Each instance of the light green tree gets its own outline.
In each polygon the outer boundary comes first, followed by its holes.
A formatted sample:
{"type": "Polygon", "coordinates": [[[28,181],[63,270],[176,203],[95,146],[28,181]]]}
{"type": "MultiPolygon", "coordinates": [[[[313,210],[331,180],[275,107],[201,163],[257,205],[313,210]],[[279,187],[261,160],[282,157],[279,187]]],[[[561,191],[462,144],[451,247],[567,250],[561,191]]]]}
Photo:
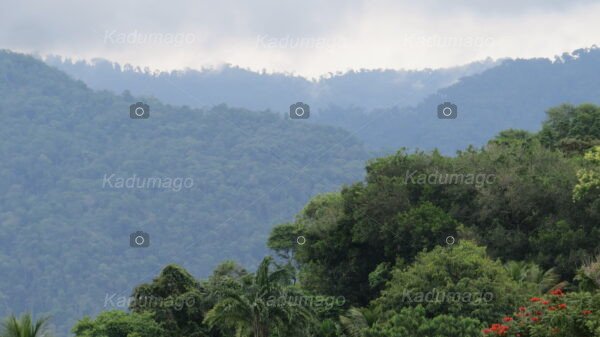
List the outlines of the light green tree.
{"type": "Polygon", "coordinates": [[[573,191],[573,197],[575,201],[580,200],[586,196],[595,195],[600,195],[600,146],[596,146],[584,154],[584,160],[589,167],[579,170],[577,173],[578,182],[573,191]]]}
{"type": "Polygon", "coordinates": [[[165,337],[166,333],[159,323],[154,321],[151,314],[147,312],[139,314],[135,313],[128,313],[117,310],[113,310],[100,313],[95,319],[86,316],[82,319],[73,327],[72,331],[76,337],[165,337]]]}
{"type": "Polygon", "coordinates": [[[411,266],[394,269],[393,275],[381,297],[374,302],[382,311],[397,311],[401,308],[421,306],[425,309],[427,317],[432,317],[445,314],[457,317],[471,317],[483,322],[491,321],[497,318],[503,312],[507,311],[523,296],[520,292],[518,284],[512,279],[499,261],[495,261],[488,257],[484,248],[467,241],[463,241],[449,248],[437,247],[431,251],[420,253],[415,261],[411,266]]]}

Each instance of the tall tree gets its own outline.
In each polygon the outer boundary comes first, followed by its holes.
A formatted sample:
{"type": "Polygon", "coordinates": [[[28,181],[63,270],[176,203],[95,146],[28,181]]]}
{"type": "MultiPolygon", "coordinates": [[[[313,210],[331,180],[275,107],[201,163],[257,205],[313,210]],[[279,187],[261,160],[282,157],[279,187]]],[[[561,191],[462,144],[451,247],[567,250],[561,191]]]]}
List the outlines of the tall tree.
{"type": "Polygon", "coordinates": [[[140,285],[134,289],[130,306],[131,311],[135,313],[142,313],[149,312],[156,321],[160,323],[169,336],[177,337],[182,336],[198,336],[210,334],[202,323],[204,312],[208,311],[210,304],[207,299],[206,292],[198,281],[182,267],[175,265],[168,265],[162,271],[159,276],[150,283],[140,285]]]}
{"type": "Polygon", "coordinates": [[[311,301],[306,301],[304,295],[291,285],[291,277],[288,269],[277,267],[272,271],[273,259],[267,256],[261,263],[255,275],[250,274],[239,279],[223,278],[222,282],[215,291],[219,302],[206,314],[205,322],[210,326],[227,329],[234,328],[237,336],[267,337],[272,336],[289,336],[302,335],[311,324],[308,324],[314,320],[314,314],[310,307],[311,301]]]}

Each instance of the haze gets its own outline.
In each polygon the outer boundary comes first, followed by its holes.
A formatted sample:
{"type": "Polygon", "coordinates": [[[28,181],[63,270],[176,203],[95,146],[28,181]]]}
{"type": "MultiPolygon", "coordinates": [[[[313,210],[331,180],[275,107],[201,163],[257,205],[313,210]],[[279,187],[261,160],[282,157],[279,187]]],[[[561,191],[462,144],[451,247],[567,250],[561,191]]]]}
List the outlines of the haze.
{"type": "Polygon", "coordinates": [[[487,58],[549,57],[579,48],[598,44],[600,4],[589,1],[502,1],[454,1],[450,4],[442,1],[323,1],[309,0],[303,2],[262,0],[247,2],[226,0],[218,2],[181,0],[150,4],[137,0],[77,1],[61,0],[52,2],[36,1],[2,1],[0,15],[0,44],[3,48],[42,55],[54,54],[72,58],[90,60],[97,57],[157,70],[211,67],[230,64],[259,71],[282,72],[311,77],[352,69],[413,69],[447,67],[487,58]]]}

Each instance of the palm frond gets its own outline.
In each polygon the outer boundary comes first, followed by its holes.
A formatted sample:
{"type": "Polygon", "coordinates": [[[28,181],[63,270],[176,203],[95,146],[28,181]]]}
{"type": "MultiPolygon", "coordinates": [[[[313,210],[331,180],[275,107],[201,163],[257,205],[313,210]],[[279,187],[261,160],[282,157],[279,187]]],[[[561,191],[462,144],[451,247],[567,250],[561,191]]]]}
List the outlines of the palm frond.
{"type": "Polygon", "coordinates": [[[361,311],[357,308],[350,308],[346,313],[346,314],[339,317],[340,324],[343,330],[348,336],[353,337],[364,337],[364,330],[369,327],[367,320],[361,311]]]}

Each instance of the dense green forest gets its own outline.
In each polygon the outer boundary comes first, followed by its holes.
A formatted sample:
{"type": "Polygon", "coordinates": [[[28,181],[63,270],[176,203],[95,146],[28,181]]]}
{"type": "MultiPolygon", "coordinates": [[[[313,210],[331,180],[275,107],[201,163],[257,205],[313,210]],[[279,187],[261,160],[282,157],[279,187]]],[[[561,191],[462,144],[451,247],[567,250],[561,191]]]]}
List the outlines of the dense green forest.
{"type": "MultiPolygon", "coordinates": [[[[198,280],[179,265],[167,265],[153,281],[138,285],[128,297],[107,299],[127,302],[129,312],[108,310],[95,317],[83,317],[72,329],[77,337],[223,336],[416,337],[527,336],[600,337],[600,259],[597,255],[600,233],[600,107],[592,105],[562,105],[549,110],[547,119],[538,134],[514,129],[501,132],[482,149],[468,148],[453,157],[445,157],[436,152],[409,152],[403,149],[394,155],[369,161],[366,180],[343,188],[340,192],[315,196],[296,217],[294,222],[280,224],[273,229],[267,242],[275,257],[265,257],[255,272],[249,272],[233,261],[224,262],[215,269],[209,278],[198,280]],[[446,241],[450,235],[458,241],[446,241]],[[307,241],[296,240],[302,235],[307,241]]],[[[18,324],[17,317],[9,317],[7,323],[18,324]]]]}
{"type": "Polygon", "coordinates": [[[265,242],[273,225],[291,218],[313,195],[332,190],[363,177],[362,165],[369,155],[355,138],[344,130],[287,120],[280,114],[233,109],[223,105],[204,110],[165,105],[152,98],[133,97],[127,92],[120,95],[94,91],[34,58],[9,52],[0,52],[0,260],[0,316],[26,311],[52,315],[57,331],[65,335],[82,314],[93,315],[107,308],[104,301],[107,294],[126,293],[136,284],[153,276],[167,263],[179,263],[197,276],[208,276],[213,268],[223,259],[235,259],[245,266],[255,268],[268,251],[265,242]],[[194,183],[182,188],[118,188],[117,178],[142,178],[179,179],[194,183]],[[143,99],[150,107],[150,119],[130,120],[129,105],[143,99]],[[129,235],[138,229],[150,234],[150,248],[130,249],[129,235]]]}

